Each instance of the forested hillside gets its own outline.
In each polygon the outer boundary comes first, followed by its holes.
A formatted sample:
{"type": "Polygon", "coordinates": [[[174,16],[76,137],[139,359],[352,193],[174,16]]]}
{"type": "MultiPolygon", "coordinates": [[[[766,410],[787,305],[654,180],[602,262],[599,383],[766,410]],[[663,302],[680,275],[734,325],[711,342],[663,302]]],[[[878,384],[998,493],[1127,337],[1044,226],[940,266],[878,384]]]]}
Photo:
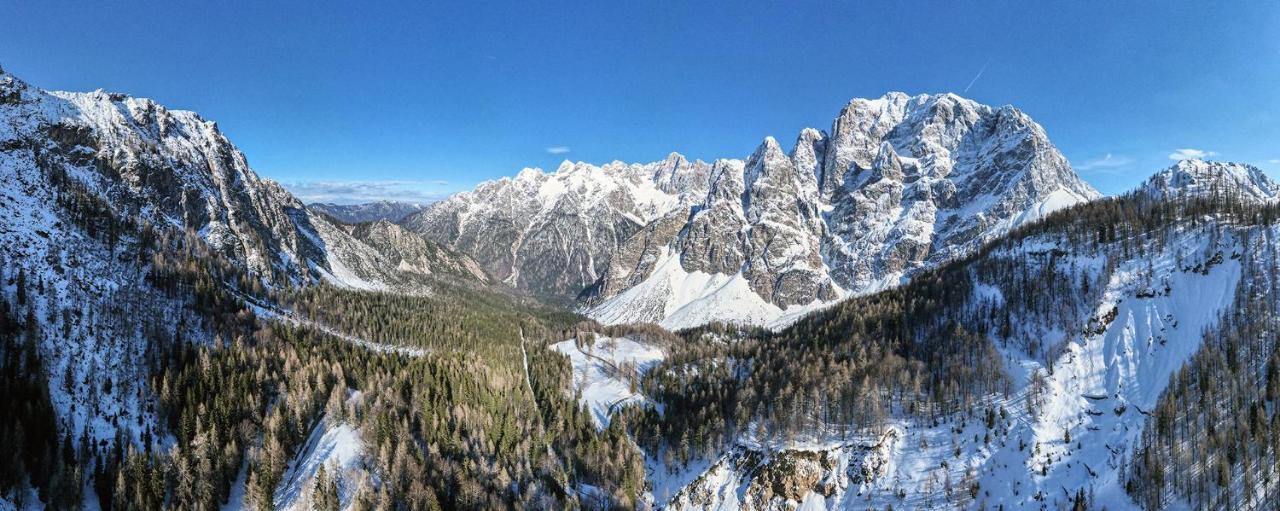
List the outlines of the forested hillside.
{"type": "Polygon", "coordinates": [[[809,316],[780,332],[713,326],[686,331],[662,363],[647,372],[641,386],[661,407],[630,410],[637,440],[677,479],[685,466],[711,465],[671,500],[682,508],[734,502],[770,507],[818,496],[829,507],[847,507],[855,500],[871,505],[916,506],[1071,504],[1099,492],[1155,510],[1179,501],[1198,507],[1258,506],[1274,497],[1277,487],[1269,482],[1275,458],[1271,428],[1280,419],[1269,393],[1275,385],[1274,289],[1277,270],[1275,227],[1280,208],[1222,191],[1160,199],[1142,191],[1073,208],[1016,231],[971,256],[923,274],[899,288],[848,301],[809,316]],[[933,491],[892,466],[913,463],[937,449],[926,440],[940,424],[947,430],[947,456],[933,491]],[[796,467],[795,452],[835,457],[814,469],[827,483],[797,481],[778,475],[774,462],[796,467]],[[1092,359],[1089,346],[1110,351],[1114,336],[1127,344],[1128,370],[1108,358],[1092,359]],[[1238,277],[1240,285],[1222,296],[1220,318],[1205,285],[1238,277]],[[1159,321],[1149,338],[1134,338],[1135,321],[1159,321]],[[770,485],[801,485],[781,494],[759,490],[770,485]],[[920,435],[920,445],[908,449],[902,436],[920,435]],[[1026,469],[1011,473],[1007,464],[1019,458],[1026,469]],[[1178,300],[1202,300],[1200,307],[1179,307],[1178,300]],[[835,475],[845,463],[857,477],[835,475]],[[728,487],[741,492],[739,497],[719,497],[728,487]],[[1150,319],[1131,315],[1154,306],[1150,319]],[[1048,435],[1059,446],[1042,445],[1048,435]]]}
{"type": "Polygon", "coordinates": [[[215,126],[189,112],[170,112],[152,102],[101,92],[85,95],[43,92],[0,72],[0,374],[0,460],[0,508],[207,509],[219,508],[470,509],[566,508],[586,505],[635,506],[643,481],[638,455],[620,428],[600,433],[567,392],[571,375],[567,360],[544,349],[546,343],[570,337],[581,318],[488,283],[474,265],[390,224],[344,225],[305,211],[277,185],[258,178],[215,126]],[[326,451],[318,445],[334,437],[344,443],[326,451]]]}
{"type": "MultiPolygon", "coordinates": [[[[12,273],[16,304],[4,303],[4,390],[6,407],[14,407],[3,424],[3,459],[12,460],[1,483],[16,503],[35,498],[55,507],[71,507],[91,497],[104,509],[215,508],[239,495],[248,506],[265,510],[281,504],[279,487],[306,438],[322,423],[351,425],[366,443],[366,456],[354,474],[343,475],[343,497],[326,500],[331,507],[429,509],[559,508],[581,503],[576,488],[586,485],[605,491],[600,497],[625,507],[635,504],[642,482],[637,456],[619,428],[599,434],[564,391],[571,376],[565,360],[542,349],[546,341],[568,337],[579,317],[491,291],[457,289],[428,298],[313,286],[277,294],[251,282],[192,236],[171,238],[160,233],[139,257],[149,261],[146,278],[157,290],[177,300],[210,337],[202,340],[160,330],[149,334],[140,367],[147,372],[138,383],[107,378],[93,383],[101,394],[136,393],[158,421],[111,416],[115,440],[98,442],[59,426],[44,383],[58,381],[43,367],[32,331],[43,327],[28,296],[40,292],[21,271],[12,273]],[[275,303],[306,323],[258,318],[251,303],[275,303]],[[372,343],[421,347],[413,355],[351,343],[346,336],[370,339],[372,343]],[[13,492],[29,483],[39,492],[31,497],[13,492]]],[[[318,482],[314,498],[338,479],[318,482]]]]}

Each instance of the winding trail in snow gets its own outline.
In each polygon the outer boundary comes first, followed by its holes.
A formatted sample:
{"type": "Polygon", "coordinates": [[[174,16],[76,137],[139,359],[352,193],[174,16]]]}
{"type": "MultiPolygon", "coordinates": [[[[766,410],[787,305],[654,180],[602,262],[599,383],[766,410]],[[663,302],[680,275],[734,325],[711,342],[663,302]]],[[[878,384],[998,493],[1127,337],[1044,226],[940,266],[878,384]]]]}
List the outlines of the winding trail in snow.
{"type": "MultiPolygon", "coordinates": [[[[521,326],[519,332],[520,343],[523,359],[523,367],[526,386],[537,413],[535,414],[540,426],[545,430],[545,425],[541,413],[541,408],[538,402],[531,383],[526,346],[526,340],[521,326]]],[[[548,455],[553,455],[554,451],[549,441],[544,443],[548,455]]],[[[565,487],[561,485],[562,490],[565,487]]]]}
{"type": "Polygon", "coordinates": [[[519,331],[520,344],[522,355],[524,377],[527,389],[536,406],[537,404],[536,395],[534,392],[532,387],[529,369],[528,356],[526,348],[526,340],[523,334],[523,328],[520,326],[519,331]]]}

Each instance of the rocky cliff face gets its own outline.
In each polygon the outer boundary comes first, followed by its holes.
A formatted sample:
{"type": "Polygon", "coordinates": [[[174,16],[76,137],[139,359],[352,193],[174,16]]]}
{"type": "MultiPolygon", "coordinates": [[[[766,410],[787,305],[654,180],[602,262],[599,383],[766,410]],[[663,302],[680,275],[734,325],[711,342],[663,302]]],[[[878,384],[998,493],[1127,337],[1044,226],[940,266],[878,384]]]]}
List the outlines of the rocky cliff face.
{"type": "Polygon", "coordinates": [[[768,324],[845,296],[895,286],[914,273],[968,252],[1014,227],[1055,210],[1100,196],[1077,176],[1038,124],[1013,107],[989,107],[951,94],[910,96],[893,92],[878,100],[853,99],[838,115],[829,132],[802,130],[789,154],[770,136],[744,161],[688,162],[678,155],[647,165],[610,164],[603,167],[565,162],[555,173],[526,170],[515,178],[485,183],[476,190],[453,197],[407,219],[405,225],[440,243],[476,258],[488,271],[512,285],[568,298],[582,290],[581,301],[592,315],[605,322],[658,321],[669,327],[683,327],[714,320],[768,324]]]}
{"type": "Polygon", "coordinates": [[[690,162],[675,153],[663,161],[641,165],[616,162],[599,167],[583,163],[564,163],[554,174],[526,168],[515,177],[483,183],[473,191],[457,194],[405,219],[403,225],[425,237],[476,259],[490,275],[511,285],[546,295],[572,298],[599,279],[611,256],[630,238],[652,222],[690,203],[702,195],[711,166],[702,162],[690,162]]]}
{"type": "Polygon", "coordinates": [[[851,290],[860,292],[892,285],[913,272],[964,253],[1014,227],[1059,208],[1098,197],[1098,193],[1077,177],[1064,157],[1051,144],[1043,129],[1025,114],[1009,106],[993,108],[952,95],[906,97],[895,93],[875,101],[853,100],[836,119],[823,163],[822,194],[832,206],[826,220],[831,232],[823,247],[835,280],[851,290]]]}
{"type": "Polygon", "coordinates": [[[397,271],[420,275],[446,275],[481,282],[487,282],[488,278],[478,264],[469,257],[452,253],[397,224],[383,220],[359,224],[349,228],[352,237],[375,249],[389,263],[385,269],[393,268],[397,271]]]}
{"type": "Polygon", "coordinates": [[[245,156],[223,135],[216,124],[188,111],[170,110],[151,100],[100,91],[88,93],[51,92],[32,87],[13,76],[0,73],[0,163],[26,175],[47,178],[55,173],[92,190],[120,216],[140,218],[156,225],[174,226],[197,233],[206,243],[266,283],[303,283],[327,279],[341,285],[414,291],[421,287],[420,271],[402,271],[398,263],[404,260],[385,255],[382,250],[429,251],[451,261],[443,265],[464,268],[468,262],[437,247],[424,250],[426,242],[409,233],[394,239],[406,244],[389,248],[387,238],[373,245],[326,217],[312,212],[276,182],[259,177],[249,166],[245,156]]]}

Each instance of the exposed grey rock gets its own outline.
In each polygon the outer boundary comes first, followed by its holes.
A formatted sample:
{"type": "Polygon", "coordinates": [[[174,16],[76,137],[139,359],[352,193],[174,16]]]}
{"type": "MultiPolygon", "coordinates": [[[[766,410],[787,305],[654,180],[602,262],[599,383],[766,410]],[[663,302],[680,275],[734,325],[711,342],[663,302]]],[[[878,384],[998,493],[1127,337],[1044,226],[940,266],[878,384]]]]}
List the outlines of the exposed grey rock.
{"type": "Polygon", "coordinates": [[[681,264],[686,270],[710,273],[733,274],[739,272],[746,260],[744,234],[748,222],[744,212],[743,198],[745,191],[743,163],[735,160],[720,160],[714,165],[706,198],[694,210],[680,239],[681,264]]]}
{"type": "Polygon", "coordinates": [[[733,160],[691,164],[678,155],[647,165],[610,164],[603,167],[565,163],[554,173],[526,170],[519,177],[491,182],[437,204],[406,220],[406,225],[432,239],[476,258],[491,273],[518,287],[566,297],[578,294],[593,314],[609,321],[662,321],[682,316],[668,327],[692,326],[685,321],[725,320],[768,323],[786,312],[899,284],[917,272],[968,252],[1015,227],[1062,207],[1100,196],[1077,176],[1038,124],[1013,107],[992,108],[951,94],[911,96],[893,92],[877,100],[853,99],[834,120],[830,136],[812,128],[802,131],[789,155],[773,138],[767,138],[745,162],[733,160]],[[666,255],[678,258],[680,264],[657,266],[666,255]]]}
{"type": "Polygon", "coordinates": [[[602,166],[565,162],[554,174],[526,168],[515,177],[483,183],[474,190],[457,194],[403,220],[404,226],[456,251],[470,255],[493,277],[514,286],[546,295],[571,298],[598,280],[611,255],[646,225],[689,203],[704,193],[711,166],[700,161],[692,162],[674,153],[665,160],[645,165],[613,163],[602,166]]]}
{"type": "Polygon", "coordinates": [[[609,262],[610,271],[601,277],[595,286],[584,291],[588,296],[601,295],[612,296],[631,288],[647,279],[653,273],[660,258],[668,248],[668,243],[677,236],[680,230],[685,226],[689,213],[689,209],[678,209],[657,220],[650,223],[634,235],[630,237],[612,254],[609,262]]]}
{"type": "Polygon", "coordinates": [[[816,177],[812,173],[800,171],[773,138],[768,138],[747,161],[745,169],[747,187],[744,200],[749,227],[746,232],[747,264],[743,271],[754,292],[780,307],[806,304],[815,300],[829,300],[836,297],[826,276],[820,253],[821,238],[823,230],[820,217],[816,177]]]}

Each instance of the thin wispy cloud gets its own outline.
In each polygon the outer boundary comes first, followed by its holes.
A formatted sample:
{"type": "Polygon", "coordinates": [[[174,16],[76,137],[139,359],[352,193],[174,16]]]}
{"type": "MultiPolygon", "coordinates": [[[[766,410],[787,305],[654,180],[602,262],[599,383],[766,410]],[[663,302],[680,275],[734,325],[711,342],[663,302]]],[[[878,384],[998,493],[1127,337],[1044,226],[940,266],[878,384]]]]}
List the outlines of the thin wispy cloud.
{"type": "Polygon", "coordinates": [[[1266,161],[1269,163],[1272,164],[1280,164],[1280,159],[1271,159],[1266,161]]]}
{"type": "Polygon", "coordinates": [[[967,93],[970,89],[978,80],[983,74],[990,63],[992,59],[988,59],[973,78],[964,89],[962,93],[967,93]]]}
{"type": "Polygon", "coordinates": [[[1134,161],[1133,159],[1125,156],[1117,156],[1107,152],[1103,157],[1090,160],[1074,166],[1077,171],[1105,171],[1114,170],[1130,166],[1134,161]]]}
{"type": "Polygon", "coordinates": [[[566,154],[570,152],[570,148],[566,146],[553,146],[545,148],[547,153],[554,155],[559,155],[566,154]]]}
{"type": "Polygon", "coordinates": [[[1213,151],[1209,151],[1191,148],[1181,148],[1176,150],[1167,156],[1169,159],[1177,161],[1192,159],[1196,160],[1211,157],[1217,155],[1217,153],[1213,151]]]}
{"type": "Polygon", "coordinates": [[[415,181],[411,180],[381,180],[377,181],[302,181],[282,184],[304,203],[358,204],[385,200],[390,201],[421,203],[431,203],[442,199],[453,193],[448,189],[449,183],[443,180],[415,181]]]}

